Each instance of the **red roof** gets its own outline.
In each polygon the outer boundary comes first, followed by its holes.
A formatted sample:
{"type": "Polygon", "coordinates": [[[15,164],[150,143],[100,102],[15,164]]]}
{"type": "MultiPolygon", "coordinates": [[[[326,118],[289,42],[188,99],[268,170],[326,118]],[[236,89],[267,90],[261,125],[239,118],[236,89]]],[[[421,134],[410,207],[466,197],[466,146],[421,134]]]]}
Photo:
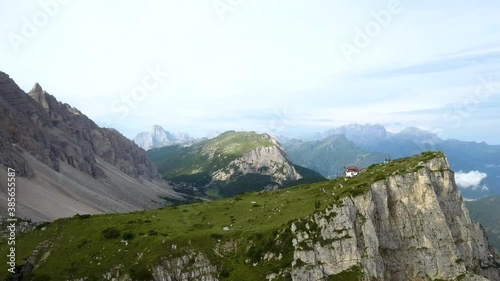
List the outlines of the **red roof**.
{"type": "Polygon", "coordinates": [[[354,166],[347,166],[349,167],[345,167],[345,171],[348,172],[359,172],[359,168],[354,166]]]}

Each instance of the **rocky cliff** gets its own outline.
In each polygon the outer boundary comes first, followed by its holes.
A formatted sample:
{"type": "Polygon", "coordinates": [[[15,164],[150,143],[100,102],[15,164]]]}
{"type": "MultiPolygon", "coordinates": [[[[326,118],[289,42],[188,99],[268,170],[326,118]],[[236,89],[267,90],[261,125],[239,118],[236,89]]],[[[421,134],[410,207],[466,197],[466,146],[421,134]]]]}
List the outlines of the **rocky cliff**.
{"type": "MultiPolygon", "coordinates": [[[[128,211],[159,206],[158,195],[167,196],[172,191],[166,184],[161,182],[155,166],[148,160],[145,152],[114,129],[99,128],[95,123],[75,108],[60,102],[53,96],[49,94],[37,83],[27,95],[7,74],[0,72],[0,165],[15,169],[17,175],[24,185],[19,199],[19,215],[39,220],[47,220],[82,212],[97,213],[101,212],[128,211]],[[134,203],[140,198],[147,201],[134,203]],[[45,204],[40,200],[47,200],[45,204]]],[[[4,169],[0,170],[0,201],[5,200],[6,191],[4,169]]],[[[6,203],[0,209],[5,209],[6,203]]]]}
{"type": "Polygon", "coordinates": [[[276,188],[302,180],[321,180],[325,178],[314,171],[295,165],[288,158],[280,144],[268,134],[258,134],[254,132],[242,132],[228,131],[212,139],[199,142],[191,146],[175,145],[149,150],[148,157],[157,164],[163,177],[179,187],[179,192],[194,193],[198,196],[216,196],[229,197],[242,192],[276,188]]]}
{"type": "Polygon", "coordinates": [[[177,144],[186,145],[190,145],[197,142],[197,140],[184,133],[175,134],[165,130],[159,125],[155,125],[148,131],[139,133],[133,140],[137,145],[145,150],[148,150],[153,148],[157,148],[165,146],[177,144]]]}
{"type": "MultiPolygon", "coordinates": [[[[272,191],[244,194],[234,198],[190,205],[111,218],[101,217],[90,218],[86,225],[87,236],[78,235],[71,221],[62,221],[46,230],[37,241],[47,240],[57,245],[42,264],[32,257],[36,275],[50,272],[56,276],[63,276],[71,267],[72,277],[68,280],[84,280],[97,277],[80,268],[72,268],[72,260],[62,260],[64,251],[76,246],[66,245],[65,239],[85,242],[84,246],[78,246],[81,253],[93,253],[88,260],[80,260],[81,265],[99,261],[100,268],[92,273],[106,280],[160,280],[164,281],[181,280],[367,280],[500,280],[500,257],[490,245],[483,229],[470,219],[446,159],[441,153],[425,153],[418,156],[373,166],[356,178],[340,178],[336,180],[272,191]],[[100,228],[109,227],[110,223],[119,231],[138,232],[150,230],[150,235],[143,234],[124,244],[100,238],[100,228]],[[151,220],[144,227],[140,224],[147,218],[151,220]],[[158,229],[157,235],[150,229],[158,229]]],[[[32,239],[39,236],[27,236],[26,241],[32,239]]],[[[45,256],[38,251],[37,256],[45,256]]]]}
{"type": "Polygon", "coordinates": [[[48,165],[57,171],[62,161],[96,178],[106,178],[105,174],[96,163],[96,156],[122,170],[126,174],[137,178],[141,176],[149,180],[157,177],[157,173],[153,164],[147,160],[145,153],[132,142],[121,135],[116,130],[101,128],[75,108],[57,101],[53,96],[49,94],[37,83],[27,95],[22,91],[8,75],[0,72],[0,114],[1,118],[0,135],[2,154],[0,163],[14,168],[23,176],[34,176],[33,170],[22,158],[19,153],[20,149],[24,149],[37,159],[48,165]]]}
{"type": "Polygon", "coordinates": [[[303,178],[298,172],[292,162],[288,160],[284,151],[280,144],[274,139],[268,135],[263,135],[263,137],[271,141],[273,146],[263,146],[257,147],[245,153],[240,157],[230,162],[225,168],[215,171],[211,177],[215,180],[226,181],[237,176],[252,174],[259,174],[271,176],[272,180],[280,184],[286,181],[294,181],[303,178]]]}
{"type": "Polygon", "coordinates": [[[344,271],[358,269],[363,273],[363,280],[453,280],[467,277],[467,273],[474,273],[492,280],[500,280],[500,259],[488,242],[483,229],[477,224],[471,221],[455,183],[446,158],[439,158],[427,162],[424,167],[413,173],[391,176],[385,180],[374,183],[367,194],[353,198],[345,198],[343,202],[292,226],[295,260],[301,264],[292,268],[293,280],[326,280],[328,276],[338,274],[344,271]]]}

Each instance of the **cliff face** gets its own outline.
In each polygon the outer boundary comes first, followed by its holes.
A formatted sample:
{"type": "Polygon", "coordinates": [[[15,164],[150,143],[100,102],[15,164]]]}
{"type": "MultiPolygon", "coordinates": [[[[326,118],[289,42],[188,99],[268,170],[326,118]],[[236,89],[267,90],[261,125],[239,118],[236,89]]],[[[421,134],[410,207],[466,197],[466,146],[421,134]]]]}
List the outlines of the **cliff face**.
{"type": "Polygon", "coordinates": [[[214,198],[214,196],[229,197],[244,192],[268,189],[276,189],[281,186],[294,184],[298,181],[318,181],[324,178],[319,174],[306,168],[295,165],[290,161],[280,144],[268,134],[258,134],[254,132],[242,132],[228,131],[212,139],[203,141],[190,146],[174,145],[148,150],[149,158],[159,166],[159,170],[163,177],[174,185],[179,192],[202,197],[214,198]]]}
{"type": "Polygon", "coordinates": [[[159,125],[154,125],[149,131],[140,133],[136,136],[133,140],[137,145],[145,150],[171,145],[177,144],[184,145],[189,145],[193,144],[197,142],[197,140],[184,133],[174,134],[170,132],[165,130],[159,125]]]}
{"type": "Polygon", "coordinates": [[[126,174],[135,178],[142,177],[149,180],[157,178],[157,173],[155,167],[146,157],[146,153],[115,130],[101,128],[75,108],[58,101],[36,84],[28,94],[24,93],[7,74],[0,72],[0,145],[1,152],[0,163],[16,169],[20,176],[33,177],[34,173],[33,168],[23,159],[21,151],[25,150],[36,158],[56,171],[60,170],[61,161],[95,178],[107,178],[106,174],[97,164],[96,157],[100,157],[108,163],[118,168],[126,174]]]}
{"type": "MultiPolygon", "coordinates": [[[[309,216],[292,222],[289,227],[273,233],[269,243],[260,238],[242,239],[219,240],[208,253],[194,246],[185,246],[186,255],[163,258],[161,263],[150,267],[153,280],[169,281],[174,280],[234,280],[224,268],[224,264],[233,263],[235,257],[248,256],[244,262],[249,269],[266,272],[262,280],[382,280],[500,280],[500,257],[490,245],[483,229],[470,220],[446,158],[438,158],[419,163],[415,172],[395,174],[372,184],[368,192],[355,196],[344,197],[339,202],[309,216]],[[267,243],[260,254],[251,254],[253,247],[259,243],[267,243]]],[[[117,280],[133,280],[127,275],[112,271],[107,276],[117,276],[117,280]]],[[[331,190],[320,188],[326,198],[331,190]]],[[[334,190],[344,183],[335,182],[334,190]]]]}
{"type": "Polygon", "coordinates": [[[214,173],[213,179],[223,181],[228,180],[236,176],[250,174],[255,174],[270,175],[274,181],[281,184],[285,181],[298,180],[302,178],[293,165],[286,157],[281,147],[275,144],[275,145],[268,147],[258,147],[244,154],[243,156],[236,159],[229,163],[228,168],[219,170],[214,173]]]}
{"type": "Polygon", "coordinates": [[[437,279],[452,280],[469,272],[483,276],[491,280],[500,280],[500,260],[488,242],[484,232],[479,225],[471,221],[454,181],[453,172],[449,171],[448,161],[442,158],[432,160],[416,173],[393,176],[373,184],[369,192],[362,196],[344,199],[341,206],[335,206],[306,220],[304,229],[298,229],[295,223],[292,229],[295,235],[294,244],[294,255],[301,265],[293,267],[292,274],[294,280],[325,280],[329,276],[354,268],[360,268],[364,273],[364,280],[433,280],[437,279]],[[315,231],[306,228],[308,223],[318,225],[315,231]]]}
{"type": "Polygon", "coordinates": [[[145,151],[113,129],[101,128],[75,108],[58,101],[36,84],[28,94],[21,90],[7,74],[0,72],[0,202],[0,212],[7,211],[7,180],[6,167],[15,169],[17,177],[16,182],[23,187],[16,192],[17,215],[35,220],[51,220],[62,217],[68,217],[78,213],[98,213],[123,212],[160,207],[163,201],[157,197],[177,197],[170,186],[160,180],[156,168],[147,158],[145,151]]]}

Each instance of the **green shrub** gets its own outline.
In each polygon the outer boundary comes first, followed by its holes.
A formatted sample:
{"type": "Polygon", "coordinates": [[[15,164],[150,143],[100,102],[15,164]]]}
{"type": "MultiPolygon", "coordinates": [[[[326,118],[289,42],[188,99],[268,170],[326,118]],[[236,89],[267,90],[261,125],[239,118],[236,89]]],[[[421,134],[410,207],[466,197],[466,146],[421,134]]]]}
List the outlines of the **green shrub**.
{"type": "Polygon", "coordinates": [[[107,239],[112,239],[116,238],[120,236],[120,231],[117,229],[112,227],[108,227],[102,231],[102,235],[107,239]]]}
{"type": "Polygon", "coordinates": [[[45,227],[47,227],[51,224],[48,222],[44,222],[40,224],[35,227],[35,228],[39,230],[45,227]]]}
{"type": "Polygon", "coordinates": [[[81,214],[83,215],[76,214],[75,217],[82,219],[87,219],[91,217],[91,215],[89,214],[81,214]]]}
{"type": "Polygon", "coordinates": [[[36,275],[32,278],[30,279],[33,281],[49,281],[51,280],[51,276],[47,274],[39,274],[41,275],[36,275]]]}
{"type": "Polygon", "coordinates": [[[321,207],[321,203],[319,199],[318,198],[315,202],[315,209],[319,209],[321,207]]]}
{"type": "Polygon", "coordinates": [[[213,234],[210,234],[211,238],[218,240],[222,239],[223,237],[223,235],[215,233],[211,233],[213,234]]]}
{"type": "Polygon", "coordinates": [[[83,239],[83,240],[79,242],[78,246],[77,246],[79,249],[82,248],[82,247],[90,242],[88,239],[83,239]]]}
{"type": "Polygon", "coordinates": [[[124,232],[122,236],[122,239],[128,241],[132,240],[135,236],[135,234],[133,232],[129,231],[125,232],[124,232]]]}
{"type": "Polygon", "coordinates": [[[139,264],[132,266],[129,270],[131,279],[133,280],[140,281],[149,281],[153,279],[153,275],[152,274],[148,269],[146,265],[140,264],[139,264]]]}
{"type": "Polygon", "coordinates": [[[155,236],[159,233],[157,231],[153,230],[149,230],[148,233],[149,236],[155,236]]]}

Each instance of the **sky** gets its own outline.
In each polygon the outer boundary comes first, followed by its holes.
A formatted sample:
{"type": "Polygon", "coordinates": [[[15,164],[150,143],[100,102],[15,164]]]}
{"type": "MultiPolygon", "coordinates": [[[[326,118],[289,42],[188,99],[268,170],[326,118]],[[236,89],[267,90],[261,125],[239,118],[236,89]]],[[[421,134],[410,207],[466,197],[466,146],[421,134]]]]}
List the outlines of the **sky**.
{"type": "Polygon", "coordinates": [[[60,0],[18,1],[0,0],[0,70],[10,75],[23,90],[29,91],[36,82],[56,98],[77,108],[100,125],[115,128],[130,138],[156,124],[174,132],[186,132],[198,137],[230,130],[252,130],[279,135],[309,134],[352,123],[379,123],[394,132],[410,126],[428,130],[443,138],[453,138],[500,144],[500,2],[491,0],[463,1],[430,1],[392,0],[388,1],[284,0],[166,0],[134,1],[60,0]]]}

